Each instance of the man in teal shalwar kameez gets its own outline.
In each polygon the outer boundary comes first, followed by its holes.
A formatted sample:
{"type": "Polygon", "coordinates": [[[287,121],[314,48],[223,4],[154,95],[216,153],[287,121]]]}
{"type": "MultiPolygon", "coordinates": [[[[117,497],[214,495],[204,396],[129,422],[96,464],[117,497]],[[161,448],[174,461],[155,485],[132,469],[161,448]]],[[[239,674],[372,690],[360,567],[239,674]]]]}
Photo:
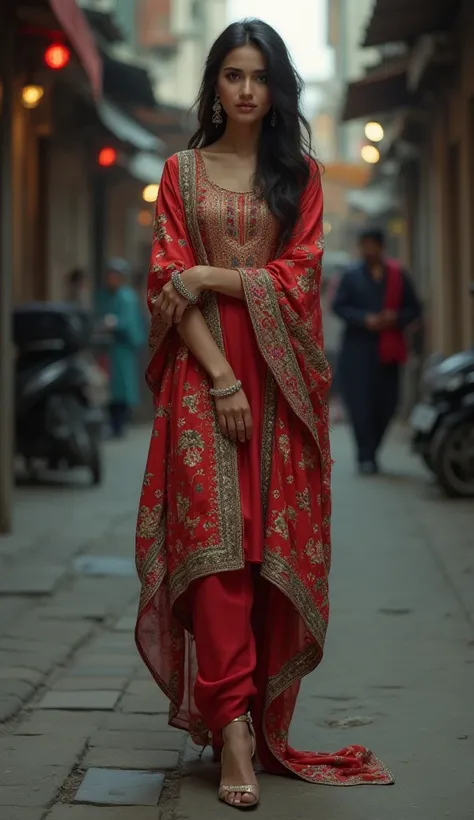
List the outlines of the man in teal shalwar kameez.
{"type": "Polygon", "coordinates": [[[98,312],[104,322],[105,327],[112,333],[112,340],[109,351],[110,379],[110,421],[113,435],[118,438],[123,436],[132,409],[139,401],[138,351],[145,342],[145,331],[142,312],[136,292],[128,283],[129,267],[123,259],[113,259],[108,262],[106,273],[106,288],[98,297],[98,312]]]}

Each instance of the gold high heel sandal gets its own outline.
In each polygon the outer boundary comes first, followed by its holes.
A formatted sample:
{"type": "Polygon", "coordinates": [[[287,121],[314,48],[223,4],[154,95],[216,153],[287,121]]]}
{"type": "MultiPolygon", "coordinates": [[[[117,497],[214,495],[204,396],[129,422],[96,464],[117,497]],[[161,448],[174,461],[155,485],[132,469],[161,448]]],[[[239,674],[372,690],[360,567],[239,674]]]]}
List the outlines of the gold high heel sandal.
{"type": "MultiPolygon", "coordinates": [[[[221,801],[232,807],[240,809],[253,809],[257,807],[260,797],[259,788],[255,785],[221,785],[218,792],[218,796],[221,801]],[[227,798],[230,793],[243,794],[250,794],[254,797],[254,801],[250,803],[246,802],[230,802],[227,798]]],[[[254,758],[256,751],[256,737],[250,713],[240,716],[229,723],[245,722],[248,724],[249,732],[252,742],[251,758],[254,758]]],[[[222,753],[221,763],[223,760],[225,749],[225,744],[222,753]]]]}

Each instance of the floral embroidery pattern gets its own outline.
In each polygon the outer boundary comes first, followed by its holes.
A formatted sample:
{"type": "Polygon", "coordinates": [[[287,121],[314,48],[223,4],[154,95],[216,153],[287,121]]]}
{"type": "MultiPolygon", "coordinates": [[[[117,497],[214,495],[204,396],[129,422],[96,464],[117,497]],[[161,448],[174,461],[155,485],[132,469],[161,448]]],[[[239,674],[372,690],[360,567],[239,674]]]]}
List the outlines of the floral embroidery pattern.
{"type": "Polygon", "coordinates": [[[172,238],[168,233],[166,228],[167,220],[166,214],[162,213],[157,215],[154,221],[153,232],[153,242],[172,242],[172,238]]]}

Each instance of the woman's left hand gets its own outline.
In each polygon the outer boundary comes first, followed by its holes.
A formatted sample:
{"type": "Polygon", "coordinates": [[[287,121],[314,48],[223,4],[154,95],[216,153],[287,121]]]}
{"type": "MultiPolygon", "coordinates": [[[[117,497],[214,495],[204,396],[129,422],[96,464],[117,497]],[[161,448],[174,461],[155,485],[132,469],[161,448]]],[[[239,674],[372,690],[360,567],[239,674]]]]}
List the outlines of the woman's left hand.
{"type": "MultiPolygon", "coordinates": [[[[160,294],[155,303],[156,308],[169,326],[180,323],[187,308],[189,303],[176,289],[170,280],[162,289],[160,294]]],[[[197,266],[181,273],[181,277],[184,285],[193,294],[199,295],[202,289],[202,279],[200,266],[197,266]]]]}

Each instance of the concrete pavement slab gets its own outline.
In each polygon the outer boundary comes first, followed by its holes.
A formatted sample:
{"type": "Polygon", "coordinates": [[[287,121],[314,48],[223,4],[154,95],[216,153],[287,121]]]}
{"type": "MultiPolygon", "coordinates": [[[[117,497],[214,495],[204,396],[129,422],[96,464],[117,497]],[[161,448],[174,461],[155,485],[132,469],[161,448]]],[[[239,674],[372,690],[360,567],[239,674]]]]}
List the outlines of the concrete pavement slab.
{"type": "Polygon", "coordinates": [[[49,709],[54,710],[80,711],[85,710],[100,711],[104,710],[109,711],[113,711],[120,697],[120,691],[49,691],[36,706],[37,709],[45,710],[49,709]]]}
{"type": "Polygon", "coordinates": [[[51,594],[60,581],[66,575],[66,567],[59,565],[51,565],[39,564],[35,566],[22,567],[15,567],[1,574],[0,581],[0,594],[7,595],[46,595],[51,594]]]}
{"type": "Polygon", "coordinates": [[[22,735],[29,736],[40,735],[60,737],[62,736],[80,738],[88,738],[99,725],[102,717],[107,713],[90,711],[80,712],[45,710],[37,710],[25,716],[16,729],[16,735],[22,735]]]}
{"type": "MultiPolygon", "coordinates": [[[[100,728],[105,730],[116,731],[127,731],[148,732],[152,733],[159,732],[168,732],[174,735],[177,730],[168,726],[168,714],[163,713],[150,715],[116,712],[103,715],[100,722],[100,728]]],[[[184,733],[181,733],[184,739],[184,733]]]]}
{"type": "Polygon", "coordinates": [[[14,695],[24,702],[30,697],[35,690],[35,686],[33,684],[17,679],[9,678],[1,679],[0,677],[0,698],[14,695]]]}
{"type": "Polygon", "coordinates": [[[157,685],[153,679],[149,676],[147,680],[133,680],[128,684],[126,692],[129,695],[142,698],[156,698],[157,692],[157,685]]]}
{"type": "Polygon", "coordinates": [[[133,559],[110,556],[92,555],[88,554],[79,556],[74,560],[73,565],[74,572],[81,575],[101,577],[114,576],[135,578],[136,574],[136,569],[133,559]]]}
{"type": "Polygon", "coordinates": [[[136,663],[121,664],[120,661],[110,664],[99,665],[100,658],[95,658],[93,663],[84,663],[83,659],[78,660],[67,669],[67,674],[68,678],[79,678],[84,677],[88,678],[109,676],[118,678],[129,677],[135,674],[136,668],[136,663]]]}
{"type": "Polygon", "coordinates": [[[136,622],[136,617],[131,616],[127,616],[120,619],[114,626],[114,630],[118,632],[124,632],[133,634],[135,628],[136,622]]]}
{"type": "Polygon", "coordinates": [[[87,651],[81,652],[77,657],[75,667],[84,666],[102,668],[102,674],[104,674],[104,669],[110,669],[116,667],[130,667],[134,671],[139,665],[139,660],[138,653],[131,650],[127,653],[119,652],[104,654],[97,650],[91,653],[87,651]]]}
{"type": "Polygon", "coordinates": [[[128,678],[126,677],[95,677],[76,676],[72,677],[62,677],[55,681],[51,686],[51,690],[56,691],[85,691],[89,690],[96,691],[104,690],[109,691],[121,691],[125,688],[128,678]]]}
{"type": "Polygon", "coordinates": [[[0,668],[0,680],[15,680],[25,682],[37,686],[41,681],[43,677],[43,673],[36,670],[18,666],[7,666],[9,667],[0,668]]]}
{"type": "Polygon", "coordinates": [[[143,771],[133,771],[106,769],[89,769],[75,797],[75,802],[100,805],[157,806],[160,796],[164,780],[164,775],[143,771]]]}
{"type": "Polygon", "coordinates": [[[173,770],[177,768],[179,756],[179,752],[168,750],[146,749],[135,749],[130,746],[123,746],[119,748],[101,747],[95,746],[87,753],[82,764],[84,768],[98,768],[151,771],[173,770]]]}
{"type": "Polygon", "coordinates": [[[159,713],[164,713],[168,714],[169,708],[169,702],[156,686],[156,694],[148,697],[142,697],[134,695],[125,694],[121,700],[119,707],[122,712],[126,713],[143,714],[147,714],[151,715],[159,713]]]}
{"type": "Polygon", "coordinates": [[[14,716],[21,708],[23,704],[20,698],[14,695],[7,695],[9,696],[0,697],[0,724],[8,720],[14,716]]]}
{"type": "Polygon", "coordinates": [[[169,731],[138,731],[134,730],[128,731],[99,730],[93,734],[89,741],[90,747],[115,748],[124,748],[136,750],[162,750],[179,751],[184,747],[185,735],[181,732],[177,730],[169,731]]]}
{"type": "MultiPolygon", "coordinates": [[[[77,805],[73,806],[60,805],[53,808],[45,820],[158,820],[159,816],[159,811],[157,807],[120,807],[114,806],[113,808],[92,806],[77,805]]],[[[18,817],[18,820],[29,820],[29,818],[22,818],[18,817]]],[[[12,818],[12,820],[17,820],[17,818],[12,818]]]]}
{"type": "Polygon", "coordinates": [[[43,820],[44,816],[44,808],[36,808],[18,807],[8,806],[3,809],[5,820],[43,820]]]}
{"type": "Polygon", "coordinates": [[[83,640],[91,632],[91,625],[82,621],[69,621],[65,622],[54,620],[38,621],[36,611],[27,617],[7,625],[2,631],[4,636],[14,638],[17,642],[31,641],[36,645],[40,642],[59,647],[64,646],[70,649],[83,640]]]}
{"type": "Polygon", "coordinates": [[[43,644],[40,649],[36,643],[36,651],[26,651],[0,650],[0,668],[6,668],[12,666],[24,667],[30,669],[36,670],[45,674],[50,671],[54,663],[54,659],[55,655],[50,656],[43,644]]]}
{"type": "Polygon", "coordinates": [[[7,767],[12,765],[19,766],[24,765],[33,767],[37,764],[46,761],[48,765],[73,767],[82,753],[86,743],[85,738],[46,735],[40,736],[26,736],[10,735],[0,739],[0,757],[1,765],[7,767]]]}
{"type": "MultiPolygon", "coordinates": [[[[69,772],[68,767],[44,765],[39,762],[37,765],[12,765],[1,771],[0,807],[42,807],[46,809],[52,802],[69,772]]],[[[7,809],[0,808],[0,816],[4,818],[7,809]]]]}

